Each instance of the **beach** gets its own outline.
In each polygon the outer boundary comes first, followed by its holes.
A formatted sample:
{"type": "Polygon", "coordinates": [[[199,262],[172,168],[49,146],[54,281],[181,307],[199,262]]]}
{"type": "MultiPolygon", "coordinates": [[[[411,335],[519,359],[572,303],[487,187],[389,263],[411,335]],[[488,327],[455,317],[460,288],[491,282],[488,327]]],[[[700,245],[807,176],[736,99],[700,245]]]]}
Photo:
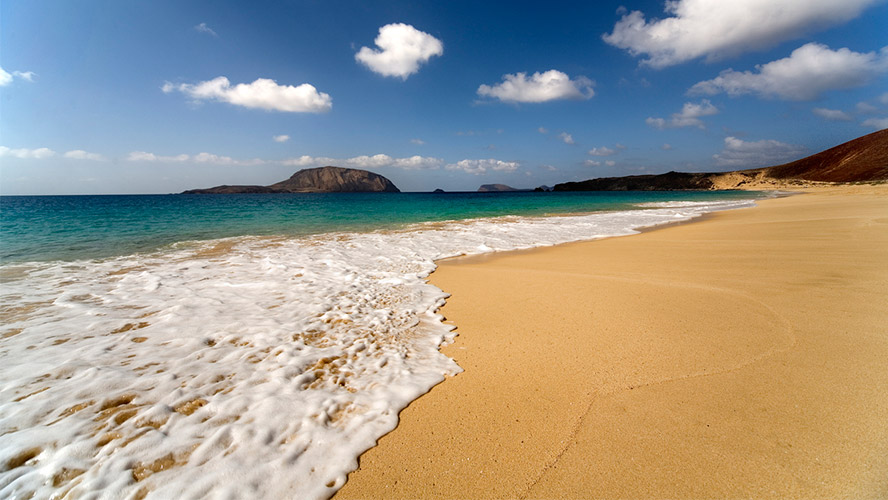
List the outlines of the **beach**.
{"type": "Polygon", "coordinates": [[[440,312],[458,328],[456,342],[441,349],[466,371],[447,379],[401,411],[399,426],[365,454],[336,498],[880,498],[888,495],[888,281],[888,186],[818,188],[802,195],[760,201],[757,207],[709,214],[695,222],[663,227],[636,235],[529,250],[441,261],[429,281],[451,295],[440,312]]]}

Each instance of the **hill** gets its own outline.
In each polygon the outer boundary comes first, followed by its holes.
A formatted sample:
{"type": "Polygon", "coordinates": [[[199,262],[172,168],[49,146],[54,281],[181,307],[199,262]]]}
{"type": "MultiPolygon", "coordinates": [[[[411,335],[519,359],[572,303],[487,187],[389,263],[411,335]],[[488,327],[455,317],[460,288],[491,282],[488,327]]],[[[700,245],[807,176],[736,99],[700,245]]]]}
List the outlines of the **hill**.
{"type": "Polygon", "coordinates": [[[245,193],[317,193],[340,192],[401,192],[388,178],[365,170],[344,168],[332,166],[321,167],[301,170],[293,174],[289,179],[267,186],[244,185],[240,186],[234,186],[224,185],[211,188],[188,190],[182,194],[222,194],[245,193]]]}
{"type": "Polygon", "coordinates": [[[601,178],[558,184],[553,189],[557,191],[593,191],[636,190],[747,189],[789,187],[817,183],[876,182],[888,180],[888,129],[866,135],[805,158],[784,164],[770,167],[727,172],[693,173],[669,172],[664,174],[601,178]]]}
{"type": "Polygon", "coordinates": [[[478,188],[477,192],[498,192],[519,191],[519,190],[510,186],[503,184],[484,184],[478,188]]]}

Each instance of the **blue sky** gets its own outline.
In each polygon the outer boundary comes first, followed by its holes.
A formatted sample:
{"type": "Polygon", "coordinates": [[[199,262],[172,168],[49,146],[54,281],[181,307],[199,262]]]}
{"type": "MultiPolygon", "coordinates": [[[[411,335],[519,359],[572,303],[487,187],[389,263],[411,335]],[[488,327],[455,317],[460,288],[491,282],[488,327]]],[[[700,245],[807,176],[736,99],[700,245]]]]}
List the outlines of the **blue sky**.
{"type": "Polygon", "coordinates": [[[327,1],[257,2],[149,2],[10,0],[0,4],[0,194],[164,193],[223,184],[271,184],[302,168],[331,164],[366,169],[385,175],[404,191],[474,190],[481,184],[495,182],[524,187],[606,176],[683,171],[715,171],[764,166],[793,160],[888,126],[888,2],[873,0],[698,0],[602,2],[349,2],[327,1]]]}

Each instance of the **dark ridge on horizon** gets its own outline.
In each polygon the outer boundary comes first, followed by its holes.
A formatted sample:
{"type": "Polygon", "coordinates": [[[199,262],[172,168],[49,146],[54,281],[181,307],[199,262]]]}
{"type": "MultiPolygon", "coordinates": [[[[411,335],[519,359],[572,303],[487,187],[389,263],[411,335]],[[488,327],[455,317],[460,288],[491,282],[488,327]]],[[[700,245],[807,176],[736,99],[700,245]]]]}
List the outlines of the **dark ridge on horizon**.
{"type": "Polygon", "coordinates": [[[807,183],[833,183],[876,182],[888,180],[888,128],[852,140],[821,152],[789,163],[770,167],[724,172],[690,173],[673,171],[663,174],[599,178],[576,182],[561,183],[554,186],[555,191],[690,190],[734,189],[761,187],[777,187],[783,185],[803,185],[807,183]]]}

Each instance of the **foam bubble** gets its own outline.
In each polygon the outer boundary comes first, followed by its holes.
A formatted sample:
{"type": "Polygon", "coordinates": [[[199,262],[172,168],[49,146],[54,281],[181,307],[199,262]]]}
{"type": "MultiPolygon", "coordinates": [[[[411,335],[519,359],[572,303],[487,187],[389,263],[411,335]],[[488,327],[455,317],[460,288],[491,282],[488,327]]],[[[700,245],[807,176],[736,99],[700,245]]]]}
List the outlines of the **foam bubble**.
{"type": "Polygon", "coordinates": [[[0,351],[0,496],[46,498],[68,494],[100,499],[130,496],[153,498],[324,498],[333,494],[357,466],[357,457],[397,424],[400,409],[461,368],[437,350],[454,336],[437,311],[446,298],[445,292],[425,282],[437,258],[526,248],[633,233],[641,227],[687,219],[711,210],[751,206],[751,200],[673,206],[640,210],[538,218],[512,217],[417,224],[400,231],[328,234],[299,238],[240,238],[185,245],[167,252],[95,261],[20,264],[3,268],[0,351]]]}

